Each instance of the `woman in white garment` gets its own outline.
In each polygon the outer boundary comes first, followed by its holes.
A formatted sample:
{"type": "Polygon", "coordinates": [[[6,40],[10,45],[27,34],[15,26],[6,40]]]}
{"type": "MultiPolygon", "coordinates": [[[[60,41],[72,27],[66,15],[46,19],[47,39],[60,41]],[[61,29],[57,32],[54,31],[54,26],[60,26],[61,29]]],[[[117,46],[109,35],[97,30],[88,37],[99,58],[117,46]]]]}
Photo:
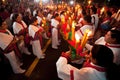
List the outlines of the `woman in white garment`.
{"type": "Polygon", "coordinates": [[[27,46],[28,44],[29,46],[29,42],[30,40],[28,36],[28,28],[26,24],[22,19],[22,15],[19,13],[17,13],[13,15],[13,26],[12,24],[13,28],[13,31],[16,37],[18,38],[22,36],[25,38],[22,40],[21,41],[18,47],[19,47],[20,51],[23,53],[25,53],[29,55],[31,54],[28,49],[27,46]]]}
{"type": "MultiPolygon", "coordinates": [[[[99,44],[104,45],[108,47],[113,51],[114,57],[114,63],[117,63],[115,64],[120,65],[120,29],[119,31],[116,27],[115,29],[112,29],[108,31],[104,37],[100,37],[99,39],[95,41],[95,44],[99,44]]],[[[90,50],[92,46],[88,44],[86,44],[86,48],[90,50]]]]}
{"type": "Polygon", "coordinates": [[[64,80],[119,80],[120,76],[119,78],[119,72],[118,68],[113,62],[113,54],[112,50],[107,47],[103,45],[93,45],[93,47],[90,53],[90,60],[89,62],[85,62],[85,63],[81,69],[79,69],[75,67],[71,66],[73,65],[68,64],[68,60],[69,62],[70,60],[68,53],[62,53],[62,57],[61,55],[56,64],[57,67],[58,77],[64,80]]]}
{"type": "Polygon", "coordinates": [[[18,49],[16,44],[17,42],[17,40],[15,38],[7,28],[7,24],[4,20],[3,22],[1,18],[0,21],[0,49],[1,49],[3,54],[6,56],[10,63],[14,73],[16,74],[20,73],[24,73],[26,71],[20,68],[21,64],[19,60],[20,57],[21,59],[21,55],[18,49]]]}
{"type": "Polygon", "coordinates": [[[36,57],[37,56],[38,59],[42,59],[45,58],[45,53],[44,55],[41,48],[41,44],[42,34],[44,31],[42,27],[38,27],[38,21],[36,17],[33,17],[31,20],[31,24],[29,25],[28,32],[30,37],[31,35],[32,40],[31,41],[33,53],[36,57]]]}
{"type": "Polygon", "coordinates": [[[59,42],[58,37],[58,33],[59,21],[58,22],[59,14],[57,13],[53,16],[55,17],[51,19],[51,26],[53,27],[52,30],[52,48],[54,49],[58,49],[59,42]]]}

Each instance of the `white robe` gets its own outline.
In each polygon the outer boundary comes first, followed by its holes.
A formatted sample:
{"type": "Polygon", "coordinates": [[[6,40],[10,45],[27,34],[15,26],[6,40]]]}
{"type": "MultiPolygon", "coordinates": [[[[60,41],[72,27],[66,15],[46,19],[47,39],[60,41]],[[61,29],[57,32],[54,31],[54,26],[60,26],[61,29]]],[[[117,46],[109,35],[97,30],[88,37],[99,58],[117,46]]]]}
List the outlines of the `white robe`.
{"type": "Polygon", "coordinates": [[[99,20],[98,14],[93,14],[91,15],[92,19],[91,22],[95,25],[95,29],[97,29],[99,20]]]}
{"type": "MultiPolygon", "coordinates": [[[[39,58],[41,58],[42,54],[41,45],[40,44],[40,40],[35,40],[31,41],[32,46],[33,54],[39,58]]],[[[31,36],[33,38],[34,38],[36,33],[39,29],[38,27],[33,25],[29,25],[28,32],[30,37],[31,36]]]]}
{"type": "MultiPolygon", "coordinates": [[[[13,23],[13,28],[14,34],[18,34],[20,30],[21,31],[23,29],[22,25],[20,23],[16,22],[13,23]]],[[[27,27],[27,26],[25,22],[23,20],[22,23],[23,24],[26,29],[27,27]]]]}
{"type": "Polygon", "coordinates": [[[7,34],[0,32],[0,46],[3,50],[10,44],[13,39],[14,36],[12,35],[10,31],[6,29],[9,34],[7,34]]]}
{"type": "MultiPolygon", "coordinates": [[[[70,76],[70,71],[73,70],[73,72],[74,80],[106,80],[105,72],[102,72],[90,67],[84,67],[80,69],[78,69],[69,64],[67,64],[67,59],[63,57],[60,57],[57,62],[56,64],[58,76],[60,78],[63,80],[70,80],[71,74],[70,76]]],[[[93,65],[98,67],[100,66],[95,65],[91,63],[91,65],[93,65]]]]}
{"type": "MultiPolygon", "coordinates": [[[[108,44],[106,45],[106,42],[104,38],[105,37],[102,37],[95,41],[95,44],[98,44],[105,45],[108,47],[113,51],[114,57],[114,62],[119,65],[120,65],[120,44],[108,44]]],[[[86,48],[90,50],[92,47],[91,45],[87,44],[86,43],[86,48]]]]}
{"type": "Polygon", "coordinates": [[[38,16],[36,17],[38,21],[39,26],[41,24],[42,18],[38,16]]]}
{"type": "MultiPolygon", "coordinates": [[[[19,62],[17,59],[14,51],[12,51],[8,53],[4,53],[5,57],[6,56],[10,63],[14,73],[19,73],[21,70],[20,66],[18,62],[19,62]]],[[[10,44],[14,37],[8,29],[7,31],[9,34],[4,33],[0,32],[0,47],[2,50],[6,50],[4,49],[7,48],[9,44],[10,44]]]]}
{"type": "Polygon", "coordinates": [[[52,46],[53,48],[57,47],[58,44],[59,46],[58,35],[58,26],[59,22],[57,20],[53,19],[51,21],[51,26],[53,26],[52,31],[52,46]]]}
{"type": "Polygon", "coordinates": [[[90,25],[85,25],[83,26],[78,30],[74,33],[77,33],[79,36],[81,40],[86,30],[88,29],[93,32],[90,34],[93,35],[94,35],[95,30],[95,26],[93,25],[94,26],[90,25]]]}
{"type": "MultiPolygon", "coordinates": [[[[13,30],[14,34],[19,34],[20,31],[24,29],[25,28],[27,28],[27,26],[25,22],[23,20],[22,23],[24,27],[23,29],[22,25],[20,23],[16,22],[13,23],[13,30]]],[[[24,53],[28,54],[28,55],[32,54],[28,51],[27,47],[25,47],[25,44],[23,40],[22,40],[20,44],[18,46],[21,52],[24,53]]],[[[16,37],[17,37],[17,36],[16,35],[16,37]]]]}

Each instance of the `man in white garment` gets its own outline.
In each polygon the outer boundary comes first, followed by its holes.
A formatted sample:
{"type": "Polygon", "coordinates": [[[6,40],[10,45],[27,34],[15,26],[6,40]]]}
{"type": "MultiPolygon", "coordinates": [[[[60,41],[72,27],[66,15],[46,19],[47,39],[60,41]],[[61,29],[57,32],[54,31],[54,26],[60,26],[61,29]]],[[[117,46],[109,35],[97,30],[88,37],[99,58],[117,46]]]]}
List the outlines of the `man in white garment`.
{"type": "MultiPolygon", "coordinates": [[[[96,39],[95,44],[98,44],[105,45],[110,48],[113,52],[114,56],[114,63],[117,63],[115,64],[120,65],[120,31],[116,29],[111,29],[113,30],[108,31],[106,35],[104,36],[106,37],[100,37],[97,41],[96,39]]],[[[86,47],[89,51],[92,47],[92,46],[88,44],[86,44],[86,47]]]]}
{"type": "Polygon", "coordinates": [[[37,27],[38,21],[36,17],[33,17],[30,25],[29,26],[28,30],[29,34],[29,36],[33,37],[32,38],[32,41],[31,41],[33,53],[36,57],[37,56],[38,59],[42,59],[45,58],[45,53],[44,55],[41,48],[41,44],[40,39],[43,31],[42,27],[38,27],[38,25],[37,27]]]}
{"type": "Polygon", "coordinates": [[[59,21],[57,20],[59,17],[60,16],[56,13],[53,19],[51,19],[51,26],[53,27],[52,30],[52,48],[57,49],[58,49],[59,42],[58,37],[58,31],[59,21]]]}
{"type": "Polygon", "coordinates": [[[15,47],[17,46],[13,44],[16,44],[17,41],[15,40],[13,35],[11,33],[7,28],[7,26],[6,22],[0,20],[0,47],[2,51],[2,53],[6,56],[10,63],[14,73],[16,74],[20,73],[24,73],[26,71],[20,68],[21,65],[18,57],[18,56],[15,55],[18,54],[21,55],[18,53],[15,52],[17,51],[14,51],[19,49],[15,47]]]}

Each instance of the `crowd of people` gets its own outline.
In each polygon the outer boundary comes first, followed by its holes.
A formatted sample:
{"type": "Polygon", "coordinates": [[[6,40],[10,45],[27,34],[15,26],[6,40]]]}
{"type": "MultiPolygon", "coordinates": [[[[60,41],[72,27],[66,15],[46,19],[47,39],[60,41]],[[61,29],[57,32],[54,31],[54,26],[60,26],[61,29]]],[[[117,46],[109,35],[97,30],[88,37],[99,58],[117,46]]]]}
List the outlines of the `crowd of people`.
{"type": "MultiPolygon", "coordinates": [[[[85,33],[86,29],[92,30],[92,34],[89,38],[89,40],[85,47],[88,50],[90,50],[90,53],[85,55],[90,56],[85,61],[82,68],[78,69],[67,62],[71,61],[69,53],[63,52],[60,57],[56,63],[57,73],[58,71],[58,77],[64,80],[114,80],[119,80],[119,70],[118,66],[120,66],[120,9],[116,7],[101,6],[93,4],[91,5],[87,5],[77,4],[73,6],[66,5],[66,3],[62,4],[54,5],[51,7],[42,7],[38,5],[31,6],[30,4],[25,5],[25,4],[26,3],[22,2],[21,3],[13,5],[5,4],[1,4],[0,9],[0,49],[1,53],[7,57],[12,67],[14,73],[24,73],[25,71],[26,70],[19,68],[22,64],[21,60],[20,60],[22,57],[22,53],[29,55],[33,54],[28,50],[29,46],[32,46],[32,50],[34,55],[39,59],[44,59],[46,55],[42,52],[43,44],[42,38],[49,39],[51,38],[52,42],[51,41],[52,46],[51,47],[55,50],[56,48],[57,50],[59,45],[63,45],[65,44],[60,44],[61,40],[61,35],[62,33],[62,37],[69,37],[70,33],[72,29],[72,21],[76,22],[75,29],[75,34],[79,34],[80,40],[82,39],[85,33]],[[99,35],[97,34],[99,31],[99,35]],[[104,10],[101,9],[104,8],[104,10]]],[[[66,41],[69,38],[65,38],[66,41]]]]}

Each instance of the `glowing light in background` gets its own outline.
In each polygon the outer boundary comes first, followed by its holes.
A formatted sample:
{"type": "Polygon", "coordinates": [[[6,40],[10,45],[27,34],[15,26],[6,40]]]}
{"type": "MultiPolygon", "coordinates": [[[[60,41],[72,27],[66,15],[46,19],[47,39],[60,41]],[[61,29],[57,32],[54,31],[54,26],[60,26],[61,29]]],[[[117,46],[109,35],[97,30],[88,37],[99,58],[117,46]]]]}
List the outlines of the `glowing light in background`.
{"type": "Polygon", "coordinates": [[[73,5],[74,3],[74,1],[72,0],[70,1],[70,5],[73,5]]]}
{"type": "Polygon", "coordinates": [[[43,2],[41,3],[48,3],[49,1],[50,0],[34,0],[34,2],[39,3],[41,1],[43,2]]]}

